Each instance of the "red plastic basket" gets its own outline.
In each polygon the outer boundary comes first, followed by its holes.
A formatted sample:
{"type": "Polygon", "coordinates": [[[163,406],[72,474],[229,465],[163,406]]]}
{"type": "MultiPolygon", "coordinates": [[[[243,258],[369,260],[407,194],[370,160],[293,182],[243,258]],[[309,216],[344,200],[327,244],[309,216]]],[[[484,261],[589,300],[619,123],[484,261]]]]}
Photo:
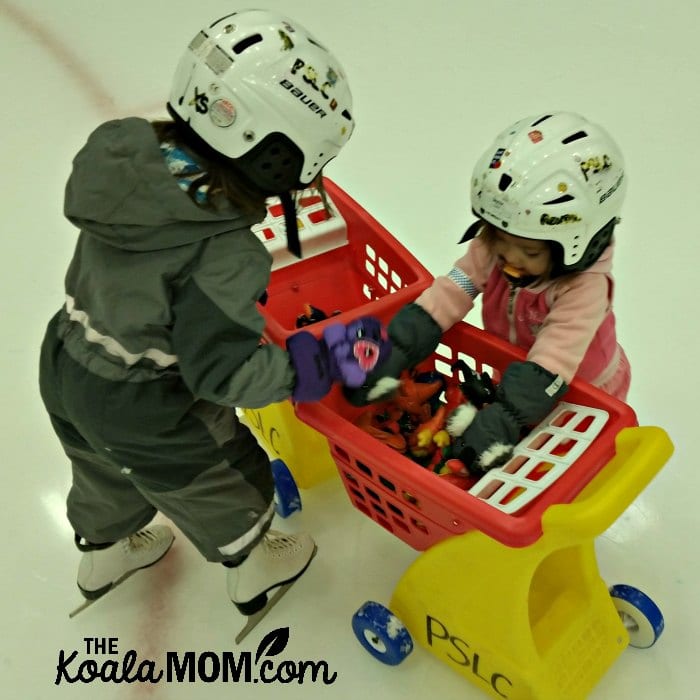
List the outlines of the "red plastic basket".
{"type": "MultiPolygon", "coordinates": [[[[433,280],[432,275],[383,227],[332,181],[325,179],[324,184],[327,194],[345,222],[347,230],[347,242],[343,245],[274,270],[268,288],[268,301],[258,307],[266,321],[265,338],[284,347],[288,335],[297,332],[296,321],[308,302],[329,314],[341,312],[328,320],[310,325],[306,329],[318,337],[329,322],[347,323],[363,314],[388,319],[405,304],[415,299],[433,280]]],[[[307,222],[309,229],[313,227],[313,222],[307,222]]]]}
{"type": "MultiPolygon", "coordinates": [[[[604,411],[608,416],[601,429],[566,471],[525,507],[514,513],[503,512],[482,499],[449,483],[364,432],[352,423],[364,409],[350,405],[337,387],[319,404],[297,404],[295,411],[300,419],[327,437],[332,455],[351,502],[356,508],[417,550],[423,550],[448,537],[476,529],[511,547],[528,546],[542,535],[541,517],[544,510],[552,504],[570,502],[614,455],[615,436],[624,427],[637,425],[636,416],[630,407],[586,383],[574,381],[566,395],[566,402],[604,411]]],[[[509,364],[524,357],[522,350],[462,321],[444,334],[441,345],[431,359],[432,367],[448,377],[452,374],[451,366],[458,360],[464,360],[478,372],[486,371],[497,380],[509,364]]]]}

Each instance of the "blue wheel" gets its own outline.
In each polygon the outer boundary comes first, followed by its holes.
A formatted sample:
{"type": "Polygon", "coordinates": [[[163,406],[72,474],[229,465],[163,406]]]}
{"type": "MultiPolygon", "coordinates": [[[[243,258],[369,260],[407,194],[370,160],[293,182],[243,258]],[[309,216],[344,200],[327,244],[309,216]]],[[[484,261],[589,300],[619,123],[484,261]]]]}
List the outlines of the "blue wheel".
{"type": "Polygon", "coordinates": [[[291,473],[282,459],[276,459],[271,462],[271,469],[275,485],[275,507],[276,511],[281,517],[285,518],[293,513],[302,509],[301,498],[295,481],[291,473]]]}
{"type": "Polygon", "coordinates": [[[658,606],[643,592],[629,585],[620,584],[612,586],[609,590],[615,606],[629,634],[631,646],[638,648],[647,648],[653,646],[663,632],[664,626],[664,618],[658,606]]]}
{"type": "Polygon", "coordinates": [[[378,660],[388,665],[396,665],[402,662],[411,652],[413,648],[413,641],[408,631],[400,620],[381,604],[369,600],[356,612],[352,619],[353,630],[358,640],[367,651],[378,660]]]}

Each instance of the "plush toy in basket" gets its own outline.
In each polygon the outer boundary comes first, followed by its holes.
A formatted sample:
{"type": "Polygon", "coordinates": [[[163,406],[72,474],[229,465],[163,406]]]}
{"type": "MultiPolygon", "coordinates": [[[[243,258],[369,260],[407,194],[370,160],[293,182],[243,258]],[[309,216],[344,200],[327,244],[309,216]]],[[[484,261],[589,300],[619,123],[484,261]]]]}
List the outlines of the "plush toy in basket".
{"type": "Polygon", "coordinates": [[[375,438],[409,457],[451,483],[465,489],[470,487],[488,470],[502,465],[511,457],[513,445],[489,441],[488,431],[476,438],[487,445],[483,452],[476,454],[473,447],[475,437],[470,435],[470,447],[466,448],[462,437],[472,424],[477,412],[494,402],[497,394],[497,388],[488,374],[475,372],[462,360],[452,366],[453,376],[447,377],[436,371],[422,372],[418,370],[403,373],[395,395],[389,400],[373,406],[361,414],[355,421],[356,425],[375,438]],[[456,370],[460,371],[464,379],[458,381],[456,370]]]}

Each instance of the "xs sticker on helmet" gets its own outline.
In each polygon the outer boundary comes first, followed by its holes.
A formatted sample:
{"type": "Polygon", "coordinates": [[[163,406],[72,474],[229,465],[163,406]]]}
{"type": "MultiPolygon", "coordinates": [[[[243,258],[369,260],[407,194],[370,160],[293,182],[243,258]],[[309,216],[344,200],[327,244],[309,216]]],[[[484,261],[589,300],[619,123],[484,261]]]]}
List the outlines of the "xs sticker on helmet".
{"type": "Polygon", "coordinates": [[[209,98],[206,93],[200,93],[195,85],[194,92],[194,97],[189,101],[190,106],[195,106],[196,111],[201,114],[207,114],[209,107],[209,98]]]}

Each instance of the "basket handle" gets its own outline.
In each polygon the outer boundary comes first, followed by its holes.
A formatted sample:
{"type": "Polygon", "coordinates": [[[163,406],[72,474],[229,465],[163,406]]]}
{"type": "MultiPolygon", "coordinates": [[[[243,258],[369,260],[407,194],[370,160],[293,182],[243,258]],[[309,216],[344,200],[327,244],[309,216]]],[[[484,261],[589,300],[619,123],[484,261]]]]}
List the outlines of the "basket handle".
{"type": "Polygon", "coordinates": [[[668,435],[662,428],[651,426],[623,428],[617,435],[615,440],[616,454],[571,503],[551,505],[542,515],[542,528],[544,533],[560,532],[584,538],[594,537],[604,532],[635,499],[651,481],[673,453],[673,445],[668,435]]]}

